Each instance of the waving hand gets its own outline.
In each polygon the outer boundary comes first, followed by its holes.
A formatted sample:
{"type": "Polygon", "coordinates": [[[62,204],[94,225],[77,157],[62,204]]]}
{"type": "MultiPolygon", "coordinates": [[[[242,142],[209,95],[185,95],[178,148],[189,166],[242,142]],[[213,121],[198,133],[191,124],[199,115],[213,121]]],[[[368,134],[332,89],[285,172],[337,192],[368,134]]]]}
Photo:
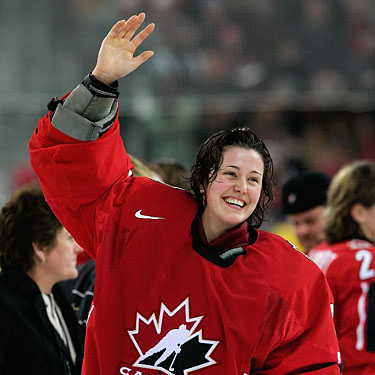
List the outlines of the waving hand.
{"type": "Polygon", "coordinates": [[[102,43],[99,51],[96,65],[92,73],[95,77],[104,83],[109,85],[118,79],[127,75],[136,69],[153,55],[153,51],[146,51],[134,57],[135,51],[154,29],[154,23],[147,26],[134,37],[135,34],[145,19],[145,12],[140,14],[131,16],[127,21],[123,20],[117,22],[112,28],[104,39],[102,43]]]}

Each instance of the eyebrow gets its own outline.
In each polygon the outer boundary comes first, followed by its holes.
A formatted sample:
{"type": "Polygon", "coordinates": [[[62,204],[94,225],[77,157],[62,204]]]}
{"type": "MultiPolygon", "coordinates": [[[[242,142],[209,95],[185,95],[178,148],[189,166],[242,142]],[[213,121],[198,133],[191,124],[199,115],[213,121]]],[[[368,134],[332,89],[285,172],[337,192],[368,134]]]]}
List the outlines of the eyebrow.
{"type": "MultiPolygon", "coordinates": [[[[233,168],[239,170],[241,169],[237,166],[233,165],[226,165],[228,166],[223,166],[220,168],[233,168]]],[[[253,170],[248,173],[255,173],[260,175],[261,177],[262,175],[262,173],[256,170],[253,170]]]]}

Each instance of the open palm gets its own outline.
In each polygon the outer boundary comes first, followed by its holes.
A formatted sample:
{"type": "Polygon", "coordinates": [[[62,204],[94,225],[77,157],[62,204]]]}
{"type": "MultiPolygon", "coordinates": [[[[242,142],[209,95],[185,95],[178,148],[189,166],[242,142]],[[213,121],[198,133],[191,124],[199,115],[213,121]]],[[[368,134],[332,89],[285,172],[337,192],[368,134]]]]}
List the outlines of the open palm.
{"type": "Polygon", "coordinates": [[[145,51],[134,58],[134,53],[140,45],[150,34],[154,28],[154,24],[150,24],[146,27],[133,38],[134,35],[145,19],[145,12],[138,15],[134,15],[127,20],[118,21],[111,29],[103,41],[98,54],[97,63],[92,73],[99,80],[109,85],[118,79],[127,75],[136,69],[153,55],[153,51],[145,51]]]}

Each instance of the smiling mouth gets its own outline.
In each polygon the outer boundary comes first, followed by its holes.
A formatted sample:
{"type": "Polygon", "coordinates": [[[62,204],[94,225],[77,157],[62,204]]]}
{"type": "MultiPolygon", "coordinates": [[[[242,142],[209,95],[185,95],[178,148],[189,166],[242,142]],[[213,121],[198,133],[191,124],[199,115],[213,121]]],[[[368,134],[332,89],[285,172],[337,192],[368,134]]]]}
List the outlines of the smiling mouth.
{"type": "Polygon", "coordinates": [[[224,201],[228,204],[235,207],[243,208],[245,206],[245,202],[241,200],[236,199],[236,198],[231,197],[229,198],[224,198],[224,201]]]}

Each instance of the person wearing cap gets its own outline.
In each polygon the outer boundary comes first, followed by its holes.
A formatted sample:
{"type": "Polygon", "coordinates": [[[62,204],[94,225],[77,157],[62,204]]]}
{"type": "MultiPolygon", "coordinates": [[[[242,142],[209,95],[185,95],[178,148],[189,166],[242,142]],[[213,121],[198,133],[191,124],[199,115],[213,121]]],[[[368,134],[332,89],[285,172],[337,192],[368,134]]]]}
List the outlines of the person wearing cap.
{"type": "Polygon", "coordinates": [[[327,197],[327,192],[330,182],[330,177],[318,171],[307,170],[294,175],[285,182],[282,187],[282,193],[281,197],[282,203],[282,211],[287,217],[298,240],[303,247],[302,251],[306,253],[324,240],[324,228],[325,222],[324,213],[327,197]]]}

